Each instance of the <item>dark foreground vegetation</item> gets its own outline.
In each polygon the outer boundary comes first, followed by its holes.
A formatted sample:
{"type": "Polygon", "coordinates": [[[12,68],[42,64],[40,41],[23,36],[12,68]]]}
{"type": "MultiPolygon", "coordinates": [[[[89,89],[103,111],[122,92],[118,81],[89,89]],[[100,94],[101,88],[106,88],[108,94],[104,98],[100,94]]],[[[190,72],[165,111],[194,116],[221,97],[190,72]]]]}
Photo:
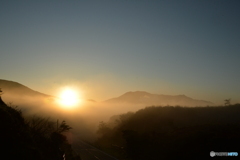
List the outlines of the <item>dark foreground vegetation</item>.
{"type": "MultiPolygon", "coordinates": [[[[165,160],[174,159],[206,159],[210,158],[210,151],[221,152],[236,152],[240,153],[240,104],[233,105],[214,107],[198,107],[194,108],[174,107],[169,106],[165,107],[149,107],[140,110],[135,113],[129,113],[118,116],[113,116],[108,123],[100,122],[99,128],[97,132],[99,137],[94,144],[101,149],[123,160],[157,160],[161,159],[165,160]]],[[[213,157],[218,159],[224,157],[213,157]]],[[[235,157],[226,157],[231,158],[235,157]]]]}
{"type": "Polygon", "coordinates": [[[39,117],[34,117],[26,119],[22,116],[21,111],[8,106],[4,103],[0,96],[0,122],[1,130],[0,135],[1,155],[2,159],[9,160],[15,160],[19,159],[24,160],[64,160],[64,156],[66,160],[80,160],[80,157],[74,154],[70,144],[68,144],[66,137],[62,133],[71,129],[64,121],[58,125],[54,122],[48,119],[39,117]]]}

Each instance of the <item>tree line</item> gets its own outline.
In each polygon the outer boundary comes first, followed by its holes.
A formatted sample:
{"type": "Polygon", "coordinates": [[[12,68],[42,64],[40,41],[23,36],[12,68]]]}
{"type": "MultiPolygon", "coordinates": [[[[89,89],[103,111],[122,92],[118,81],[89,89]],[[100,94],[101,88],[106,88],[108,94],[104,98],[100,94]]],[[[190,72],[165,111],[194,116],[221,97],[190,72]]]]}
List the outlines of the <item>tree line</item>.
{"type": "Polygon", "coordinates": [[[170,106],[163,107],[159,106],[146,107],[134,113],[128,113],[112,117],[109,122],[100,122],[97,133],[98,137],[94,144],[101,149],[123,160],[138,160],[179,159],[203,159],[210,158],[210,151],[217,151],[221,152],[234,151],[240,151],[239,142],[240,144],[240,104],[231,105],[229,102],[226,106],[210,107],[198,107],[190,108],[186,107],[170,106]]]}
{"type": "Polygon", "coordinates": [[[7,105],[3,102],[0,94],[0,124],[1,130],[0,134],[1,150],[2,155],[1,156],[8,160],[24,159],[25,160],[80,160],[80,156],[75,154],[71,147],[66,138],[62,133],[69,131],[72,128],[63,120],[59,125],[51,119],[37,116],[28,117],[28,118],[22,116],[22,111],[18,109],[7,105]]]}

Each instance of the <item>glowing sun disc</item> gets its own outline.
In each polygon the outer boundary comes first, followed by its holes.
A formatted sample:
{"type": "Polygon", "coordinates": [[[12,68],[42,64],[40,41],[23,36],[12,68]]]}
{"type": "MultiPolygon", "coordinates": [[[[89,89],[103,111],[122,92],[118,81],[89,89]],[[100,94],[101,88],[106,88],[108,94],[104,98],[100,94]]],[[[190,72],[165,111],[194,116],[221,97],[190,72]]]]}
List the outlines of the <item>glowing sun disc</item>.
{"type": "Polygon", "coordinates": [[[78,105],[80,102],[80,100],[77,92],[71,89],[64,89],[60,95],[60,104],[66,107],[72,107],[78,105]]]}

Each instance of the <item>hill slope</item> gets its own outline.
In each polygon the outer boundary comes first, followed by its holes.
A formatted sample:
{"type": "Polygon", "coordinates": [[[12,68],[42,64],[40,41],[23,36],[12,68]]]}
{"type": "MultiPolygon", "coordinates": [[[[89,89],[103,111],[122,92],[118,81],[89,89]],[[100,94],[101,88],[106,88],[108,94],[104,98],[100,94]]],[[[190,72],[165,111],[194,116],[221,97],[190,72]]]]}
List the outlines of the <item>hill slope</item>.
{"type": "Polygon", "coordinates": [[[2,100],[0,95],[0,125],[2,128],[2,132],[0,132],[1,152],[4,153],[4,159],[14,160],[16,159],[33,160],[47,160],[45,159],[53,160],[57,160],[62,159],[64,152],[67,159],[72,160],[80,160],[80,156],[75,156],[72,150],[71,145],[68,144],[66,137],[61,134],[65,126],[69,127],[64,131],[68,131],[70,128],[66,123],[58,128],[54,127],[56,126],[55,122],[48,119],[34,117],[31,119],[26,120],[22,115],[21,112],[6,105],[2,100]]]}
{"type": "Polygon", "coordinates": [[[48,97],[52,97],[52,96],[41,93],[33,90],[19,83],[12,81],[4,80],[0,79],[0,87],[4,93],[5,94],[9,95],[10,94],[19,94],[27,96],[37,96],[48,97]]]}
{"type": "Polygon", "coordinates": [[[12,81],[4,80],[0,79],[0,87],[3,92],[2,97],[5,102],[10,103],[8,102],[12,102],[15,104],[22,104],[26,101],[30,102],[29,101],[30,99],[28,98],[31,98],[31,101],[40,101],[38,100],[49,102],[54,100],[55,98],[56,97],[52,96],[35,91],[19,83],[12,81]]]}
{"type": "Polygon", "coordinates": [[[239,136],[240,132],[240,104],[235,104],[237,105],[212,107],[149,107],[140,110],[135,113],[128,113],[119,115],[117,119],[115,115],[108,123],[100,122],[98,132],[100,138],[96,140],[95,145],[102,148],[110,153],[114,153],[117,158],[122,159],[127,157],[133,160],[154,160],[165,159],[169,160],[182,159],[204,159],[213,158],[208,154],[212,151],[239,152],[240,148],[239,146],[240,140],[239,136]]]}

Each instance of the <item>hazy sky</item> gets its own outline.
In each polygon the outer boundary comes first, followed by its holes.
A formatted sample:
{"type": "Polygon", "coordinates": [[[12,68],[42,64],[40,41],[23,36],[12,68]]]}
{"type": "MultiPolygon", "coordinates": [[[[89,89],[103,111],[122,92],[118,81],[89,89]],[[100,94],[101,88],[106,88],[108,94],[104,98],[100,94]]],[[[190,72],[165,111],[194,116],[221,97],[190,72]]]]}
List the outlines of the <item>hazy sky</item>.
{"type": "Polygon", "coordinates": [[[67,85],[73,85],[81,89],[85,97],[97,100],[103,100],[117,96],[129,91],[143,90],[152,93],[176,95],[183,94],[193,98],[208,100],[222,104],[226,98],[232,98],[232,102],[240,102],[240,0],[167,0],[163,1],[159,0],[97,0],[93,1],[89,0],[55,1],[48,0],[30,1],[15,1],[7,0],[0,3],[0,79],[16,81],[38,91],[56,96],[58,88],[67,85]]]}

